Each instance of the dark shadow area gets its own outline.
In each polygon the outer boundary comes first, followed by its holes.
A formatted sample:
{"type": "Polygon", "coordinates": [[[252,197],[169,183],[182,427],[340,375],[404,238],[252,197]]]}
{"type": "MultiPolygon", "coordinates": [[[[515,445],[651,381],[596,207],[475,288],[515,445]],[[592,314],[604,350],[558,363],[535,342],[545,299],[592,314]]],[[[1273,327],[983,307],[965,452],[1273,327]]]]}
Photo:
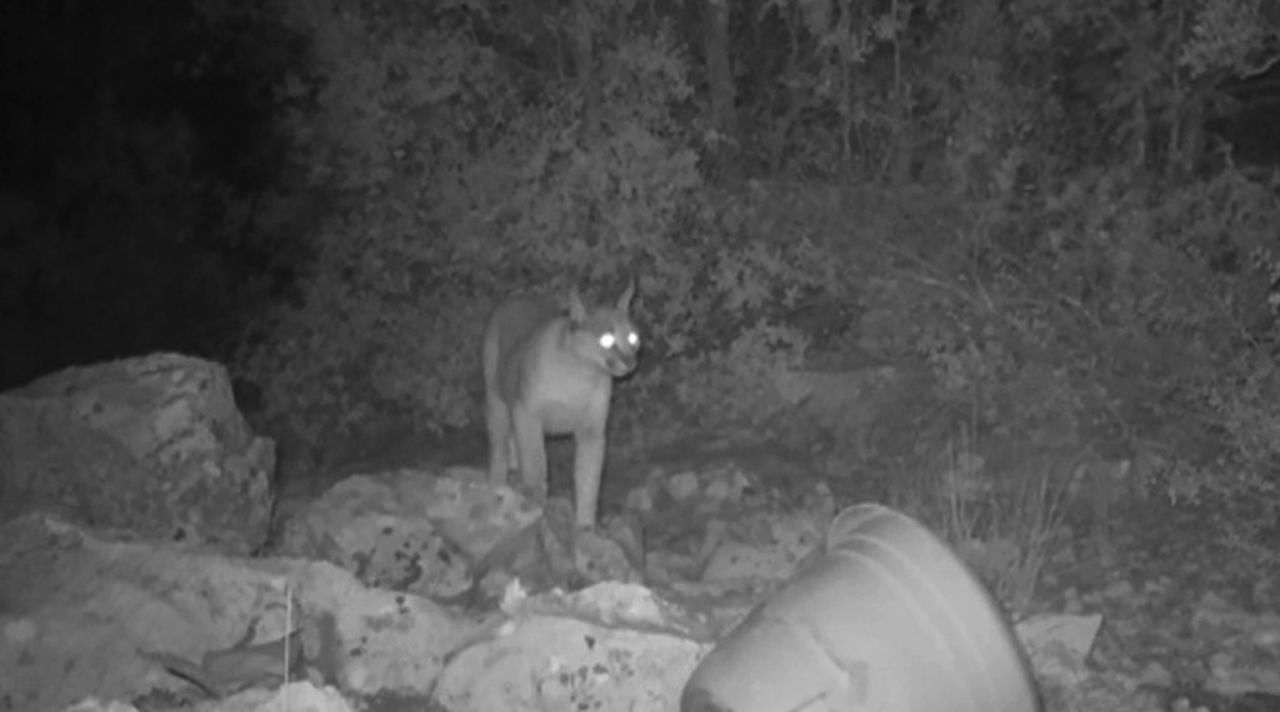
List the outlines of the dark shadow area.
{"type": "Polygon", "coordinates": [[[0,115],[0,330],[8,346],[0,355],[0,388],[9,388],[64,366],[163,350],[217,357],[245,314],[288,278],[294,249],[288,224],[261,224],[258,196],[287,186],[289,174],[285,143],[279,135],[273,89],[305,49],[261,14],[203,15],[191,1],[151,0],[116,6],[19,0],[0,9],[5,35],[0,51],[6,109],[0,115]]]}

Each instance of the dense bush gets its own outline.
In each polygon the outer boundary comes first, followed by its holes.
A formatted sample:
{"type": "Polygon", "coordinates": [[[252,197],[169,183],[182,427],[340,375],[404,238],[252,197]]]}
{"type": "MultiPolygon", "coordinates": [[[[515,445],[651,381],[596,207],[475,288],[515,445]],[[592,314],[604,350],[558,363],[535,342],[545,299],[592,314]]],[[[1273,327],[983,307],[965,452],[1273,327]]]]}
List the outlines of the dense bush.
{"type": "MultiPolygon", "coordinates": [[[[724,352],[761,358],[781,343],[764,338],[781,330],[765,323],[771,313],[822,285],[835,285],[830,262],[802,240],[752,231],[753,208],[747,201],[706,190],[686,131],[673,116],[690,94],[685,64],[662,32],[629,40],[603,59],[614,78],[603,85],[599,136],[579,141],[580,93],[573,83],[547,82],[535,97],[493,55],[451,26],[426,34],[393,18],[367,18],[330,29],[344,36],[315,47],[320,104],[299,109],[295,134],[308,139],[299,149],[314,159],[317,188],[336,188],[342,205],[316,236],[316,253],[297,304],[283,305],[259,321],[236,362],[246,378],[264,385],[267,418],[290,419],[306,441],[349,429],[389,412],[412,416],[425,429],[467,424],[478,412],[476,357],[482,320],[497,299],[512,291],[540,288],[563,291],[576,282],[592,286],[601,298],[614,294],[634,274],[641,284],[640,315],[652,353],[661,357],[702,354],[734,341],[724,352]],[[360,42],[369,49],[359,64],[347,60],[360,42]]],[[[320,32],[299,20],[299,31],[320,32]]]]}
{"type": "Polygon", "coordinates": [[[659,421],[746,425],[784,439],[827,442],[844,460],[868,457],[865,439],[805,418],[777,388],[781,372],[864,359],[919,369],[929,384],[882,417],[879,470],[928,466],[963,432],[970,450],[1015,442],[1021,452],[1095,452],[1142,461],[1131,484],[1147,495],[1192,502],[1207,492],[1252,493],[1271,486],[1271,373],[1274,193],[1195,149],[1203,127],[1175,113],[1211,100],[1206,83],[1235,71],[1251,57],[1219,41],[1242,26],[1234,14],[1202,15],[1189,33],[1142,35],[1128,46],[1110,44],[1138,22],[1173,27],[1168,8],[1118,18],[1092,6],[1052,10],[1034,2],[897,16],[866,13],[859,22],[777,2],[730,25],[728,52],[789,25],[745,71],[791,77],[782,93],[742,91],[759,111],[729,122],[703,105],[715,43],[625,4],[571,12],[549,8],[506,11],[476,3],[329,7],[282,1],[284,25],[310,40],[310,71],[286,85],[295,156],[331,206],[318,225],[297,300],[258,317],[236,360],[238,373],[264,387],[265,416],[316,443],[336,432],[356,432],[384,417],[410,418],[423,430],[468,425],[479,415],[475,358],[482,319],[510,291],[582,284],[608,299],[632,275],[640,279],[639,315],[649,345],[643,370],[620,394],[619,427],[652,430],[659,421]],[[512,28],[533,16],[577,22],[523,34],[512,28]],[[864,187],[794,178],[845,175],[864,187]],[[1181,58],[1181,65],[1142,64],[1139,56],[1181,58]],[[740,180],[758,164],[784,174],[740,180]]]}
{"type": "Polygon", "coordinates": [[[494,4],[481,0],[270,0],[256,5],[204,0],[167,6],[219,52],[179,53],[164,81],[191,90],[240,68],[252,81],[252,138],[220,151],[197,97],[169,116],[103,95],[85,102],[94,140],[52,162],[47,180],[62,187],[33,212],[5,211],[24,257],[0,262],[0,293],[9,307],[54,283],[69,302],[112,302],[105,324],[136,311],[166,330],[191,310],[200,335],[219,341],[259,423],[315,449],[398,420],[423,433],[475,425],[479,413],[478,339],[486,312],[511,291],[583,286],[594,299],[612,298],[632,276],[640,282],[636,309],[647,343],[640,373],[617,392],[616,425],[627,437],[661,437],[672,423],[741,428],[828,455],[832,472],[866,477],[887,490],[936,487],[917,473],[947,470],[995,481],[1036,456],[1061,462],[1039,469],[1069,480],[1085,460],[1130,461],[1128,488],[1176,503],[1213,503],[1250,528],[1268,525],[1280,420],[1273,395],[1279,210],[1274,186],[1243,177],[1227,147],[1207,133],[1209,115],[1229,105],[1224,86],[1269,70],[1276,11],[1254,0],[1162,2],[1117,10],[1112,2],[839,2],[494,4]],[[807,369],[852,369],[887,364],[903,376],[871,424],[807,412],[785,391],[786,375],[807,369]],[[111,301],[100,297],[122,278],[140,285],[111,301]],[[56,250],[27,250],[52,229],[56,250]],[[239,326],[229,346],[221,326],[239,326]],[[93,237],[75,249],[67,236],[93,237]]]}

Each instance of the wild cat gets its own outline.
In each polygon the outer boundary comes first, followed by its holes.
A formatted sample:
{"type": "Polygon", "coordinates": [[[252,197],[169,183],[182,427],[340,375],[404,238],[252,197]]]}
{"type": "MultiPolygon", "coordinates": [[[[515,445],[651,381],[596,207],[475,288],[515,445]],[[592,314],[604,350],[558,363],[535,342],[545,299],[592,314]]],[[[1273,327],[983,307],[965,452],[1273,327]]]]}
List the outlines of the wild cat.
{"type": "Polygon", "coordinates": [[[502,304],[491,315],[484,334],[482,360],[485,385],[490,480],[504,484],[512,467],[519,468],[524,486],[536,497],[545,498],[547,490],[547,465],[544,440],[546,435],[571,434],[575,437],[575,525],[589,528],[596,523],[599,491],[606,447],[605,436],[614,379],[628,375],[635,369],[641,339],[628,311],[636,288],[633,280],[614,305],[586,308],[576,288],[570,291],[567,308],[552,299],[534,296],[516,297],[502,304]]]}

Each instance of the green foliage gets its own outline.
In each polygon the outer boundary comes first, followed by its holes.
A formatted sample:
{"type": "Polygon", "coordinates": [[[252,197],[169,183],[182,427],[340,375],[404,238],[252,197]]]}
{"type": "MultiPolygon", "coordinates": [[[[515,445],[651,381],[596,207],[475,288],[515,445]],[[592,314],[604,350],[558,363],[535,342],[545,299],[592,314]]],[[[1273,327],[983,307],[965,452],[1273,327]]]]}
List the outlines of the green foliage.
{"type": "MultiPolygon", "coordinates": [[[[858,3],[771,0],[729,5],[729,24],[709,33],[702,8],[685,4],[579,4],[321,0],[197,1],[114,12],[86,43],[38,13],[7,9],[32,39],[18,60],[50,49],[67,100],[13,114],[0,249],[0,315],[37,346],[0,355],[0,372],[26,375],[90,342],[90,359],[158,347],[209,351],[242,312],[276,296],[241,329],[231,364],[237,377],[256,386],[263,420],[313,446],[394,418],[427,432],[474,425],[479,412],[478,340],[487,311],[510,292],[582,286],[591,298],[611,298],[634,275],[646,348],[639,374],[617,390],[616,421],[631,434],[694,421],[711,429],[734,426],[804,446],[825,442],[834,472],[925,495],[939,488],[936,473],[963,471],[1017,511],[1040,508],[994,485],[1024,471],[1040,501],[1071,468],[1019,468],[1017,460],[1087,453],[1133,479],[1132,492],[1181,505],[1215,505],[1243,536],[1273,523],[1280,427],[1275,366],[1280,211],[1273,189],[1245,178],[1205,135],[1205,116],[1228,109],[1224,79],[1252,76],[1275,64],[1276,11],[1260,0],[1118,4],[1109,0],[858,3]],[[785,390],[790,374],[863,369],[868,363],[903,376],[847,413],[810,413],[785,390]],[[711,57],[731,60],[733,85],[707,67],[711,57]],[[79,47],[105,48],[91,73],[79,47]]],[[[21,75],[25,95],[40,96],[57,81],[21,75]]],[[[971,524],[952,507],[952,524],[971,524]]]]}
{"type": "Polygon", "coordinates": [[[325,194],[332,205],[313,236],[311,260],[299,281],[299,298],[262,315],[249,329],[235,360],[237,373],[262,389],[263,417],[311,444],[387,417],[409,417],[428,430],[468,422],[473,406],[470,368],[476,363],[483,306],[477,298],[489,284],[472,236],[465,235],[462,218],[484,190],[503,191],[500,181],[467,182],[488,176],[472,167],[466,146],[514,115],[513,88],[494,68],[493,56],[453,27],[424,31],[397,15],[362,14],[358,5],[340,5],[338,14],[329,12],[329,3],[284,3],[286,24],[310,40],[312,73],[292,77],[279,89],[291,109],[288,122],[296,139],[295,150],[312,190],[325,194]]]}
{"type": "MultiPolygon", "coordinates": [[[[1021,374],[1046,362],[1066,378],[1054,378],[1050,412],[1075,415],[1077,438],[1094,434],[1123,441],[1130,450],[1145,442],[1160,442],[1168,465],[1144,486],[1149,494],[1176,502],[1199,501],[1201,493],[1213,493],[1214,501],[1248,502],[1273,490],[1277,453],[1271,435],[1280,424],[1280,411],[1267,396],[1279,383],[1270,364],[1277,333],[1268,299],[1276,219],[1280,219],[1280,203],[1271,191],[1228,171],[1208,182],[1155,188],[1116,172],[1068,185],[1041,215],[1047,222],[1047,241],[1030,249],[1023,240],[992,244],[989,259],[1008,280],[1015,256],[1021,273],[1002,290],[1017,289],[1025,306],[1006,310],[1004,319],[1018,338],[1004,340],[1021,374]]],[[[1255,510],[1245,526],[1269,526],[1277,512],[1255,510]]],[[[1037,419],[1023,407],[1003,422],[1034,424],[1037,419]]],[[[1038,399],[1016,397],[1010,402],[1031,404],[1047,402],[1043,388],[1038,399]]],[[[1016,384],[1024,378],[1003,375],[1005,383],[1016,384]]],[[[991,393],[1003,390],[992,380],[991,393]]]]}
{"type": "Polygon", "coordinates": [[[1227,70],[1247,76],[1260,71],[1274,62],[1274,58],[1267,58],[1264,52],[1277,33],[1277,28],[1266,19],[1263,8],[1264,0],[1232,0],[1228,2],[1200,3],[1196,8],[1190,34],[1181,48],[1178,58],[1180,64],[1190,69],[1193,74],[1200,75],[1227,70]]]}
{"type": "Polygon", "coordinates": [[[746,327],[726,346],[707,350],[702,357],[681,359],[675,362],[674,373],[667,375],[676,385],[675,399],[689,419],[713,425],[735,424],[760,425],[789,408],[787,400],[778,387],[779,378],[789,370],[804,368],[808,338],[796,329],[761,321],[746,327]]]}
{"type": "MultiPolygon", "coordinates": [[[[771,167],[779,180],[704,173],[699,113],[706,96],[693,32],[652,7],[601,5],[568,25],[561,9],[537,6],[516,9],[479,2],[422,5],[278,0],[274,12],[308,42],[309,64],[275,88],[306,194],[319,205],[294,301],[261,314],[243,338],[234,368],[263,391],[264,416],[314,444],[387,418],[410,419],[423,431],[470,425],[479,414],[477,344],[487,310],[510,293],[534,288],[561,292],[576,283],[601,300],[615,295],[629,276],[639,277],[638,319],[647,340],[640,373],[617,392],[616,421],[633,433],[659,422],[746,425],[763,436],[823,438],[882,477],[934,467],[963,430],[973,462],[1016,441],[1026,453],[1086,451],[1104,442],[1110,457],[1135,459],[1156,448],[1158,466],[1132,468],[1148,495],[1176,501],[1243,500],[1270,489],[1276,442],[1273,283],[1280,267],[1271,233],[1280,212],[1270,191],[1207,161],[1192,114],[1215,101],[1215,79],[1254,60],[1268,33],[1244,30],[1257,4],[1164,3],[1117,12],[1109,2],[901,3],[895,16],[847,2],[821,6],[770,0],[737,17],[731,49],[741,58],[742,164],[771,167]],[[813,423],[778,387],[786,373],[803,369],[856,367],[856,356],[924,374],[875,420],[877,442],[864,446],[845,418],[813,423]],[[814,176],[862,176],[860,186],[820,184],[814,176]],[[747,56],[752,32],[779,40],[747,56]],[[579,67],[589,28],[594,65],[579,67]]],[[[1032,495],[1040,507],[1066,469],[1046,468],[1032,495]]],[[[1021,471],[1006,462],[975,475],[1021,471]]],[[[900,486],[935,486],[903,475],[900,486]]]]}
{"type": "Polygon", "coordinates": [[[300,106],[293,120],[314,181],[350,208],[330,218],[316,235],[315,253],[298,301],[264,316],[251,331],[237,359],[237,371],[263,389],[264,418],[289,425],[305,442],[317,443],[327,434],[348,432],[381,416],[411,416],[424,429],[466,425],[478,412],[476,355],[483,317],[499,298],[530,287],[563,291],[576,282],[619,289],[628,273],[641,277],[642,322],[661,323],[648,340],[655,354],[701,353],[731,340],[737,328],[796,298],[822,257],[808,247],[750,233],[750,211],[734,200],[718,206],[695,193],[702,187],[694,155],[670,109],[689,95],[682,56],[661,33],[625,40],[608,56],[598,141],[579,141],[580,94],[574,83],[547,83],[545,100],[518,99],[521,78],[505,72],[467,33],[437,26],[434,34],[390,20],[339,21],[306,14],[297,27],[315,35],[318,106],[300,106]],[[741,250],[721,250],[726,230],[741,250]]]}

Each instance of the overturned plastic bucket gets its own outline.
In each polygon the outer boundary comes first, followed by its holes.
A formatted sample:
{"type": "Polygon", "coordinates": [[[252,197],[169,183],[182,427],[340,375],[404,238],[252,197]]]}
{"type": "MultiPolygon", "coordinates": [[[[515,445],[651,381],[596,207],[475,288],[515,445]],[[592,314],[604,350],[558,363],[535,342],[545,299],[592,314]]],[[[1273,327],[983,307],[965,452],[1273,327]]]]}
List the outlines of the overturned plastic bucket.
{"type": "Polygon", "coordinates": [[[830,526],[826,552],[743,620],[699,664],[683,689],[681,712],[1037,712],[1041,706],[1026,660],[998,606],[956,556],[925,527],[902,513],[880,505],[862,504],[843,511],[830,526]]]}

